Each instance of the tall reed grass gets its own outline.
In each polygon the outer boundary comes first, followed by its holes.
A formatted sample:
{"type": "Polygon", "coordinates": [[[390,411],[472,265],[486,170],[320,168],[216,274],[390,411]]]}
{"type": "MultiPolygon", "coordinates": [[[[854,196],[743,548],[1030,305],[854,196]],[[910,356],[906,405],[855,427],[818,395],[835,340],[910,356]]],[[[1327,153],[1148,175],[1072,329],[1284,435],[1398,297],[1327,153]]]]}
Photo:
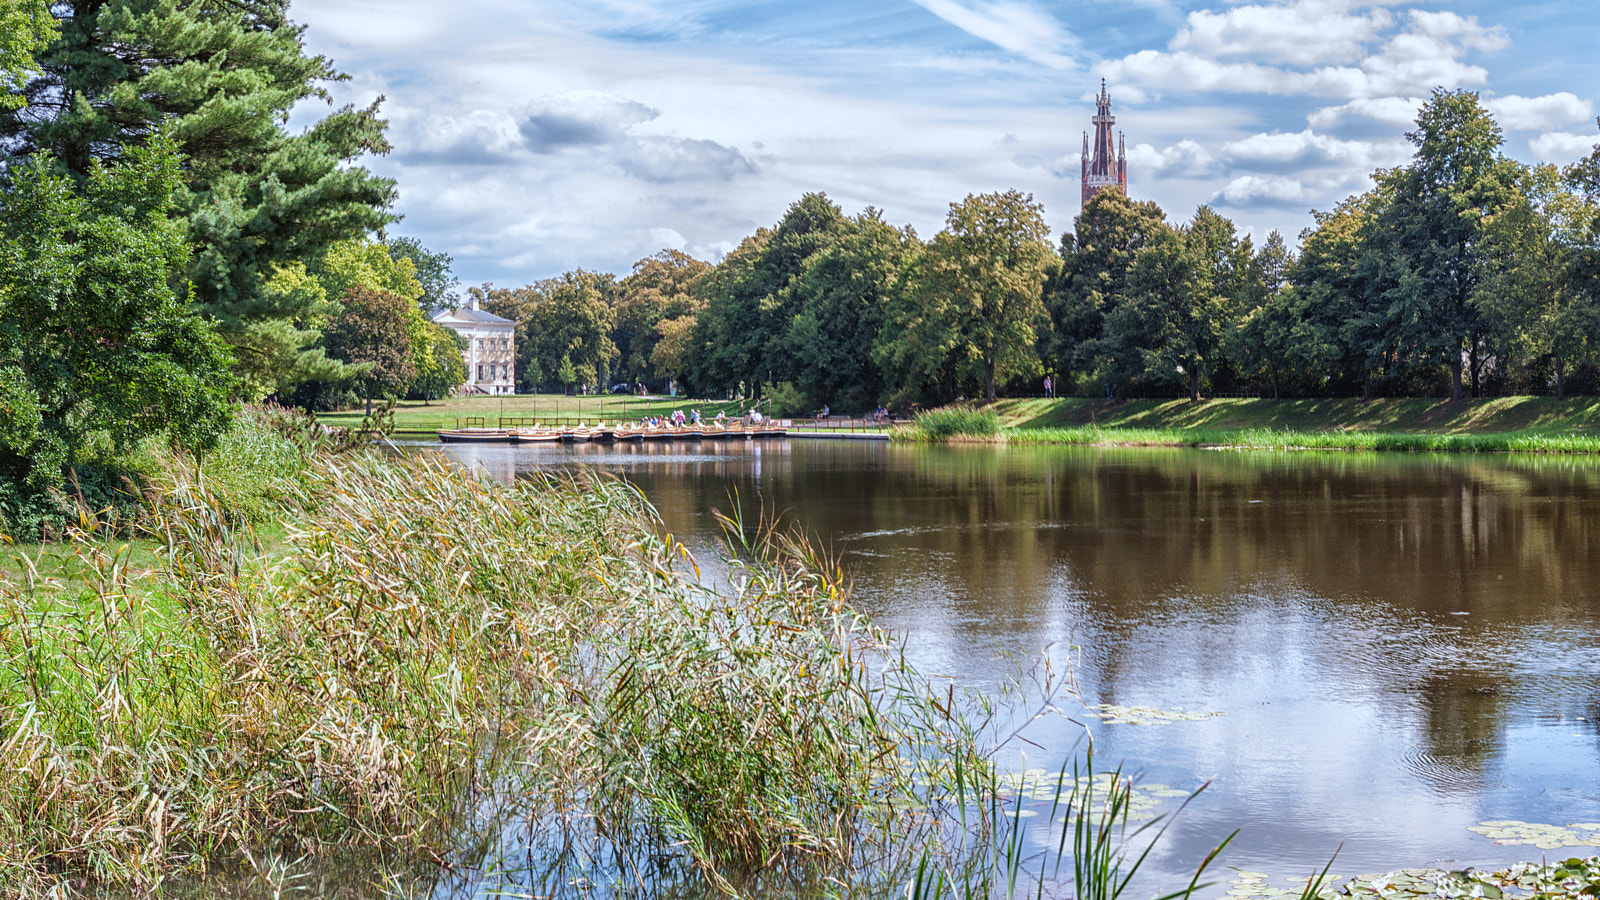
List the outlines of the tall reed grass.
{"type": "Polygon", "coordinates": [[[905,666],[892,641],[853,610],[840,568],[796,534],[728,520],[736,554],[729,564],[736,591],[700,584],[693,558],[664,534],[643,498],[622,482],[542,480],[509,488],[431,457],[390,459],[358,454],[311,461],[300,476],[269,485],[179,471],[148,521],[164,547],[161,573],[140,573],[86,541],[79,549],[94,577],[73,591],[14,578],[0,583],[0,881],[51,890],[78,880],[150,890],[172,876],[273,853],[371,849],[396,859],[450,858],[463,847],[491,845],[509,817],[591,848],[589,859],[627,851],[639,860],[679,859],[728,892],[754,877],[843,882],[883,876],[926,824],[905,810],[925,807],[926,783],[913,775],[957,760],[969,772],[985,770],[974,730],[905,666]],[[279,504],[284,546],[265,554],[230,498],[242,493],[279,504]]]}
{"type": "Polygon", "coordinates": [[[948,406],[917,413],[910,428],[897,431],[894,436],[898,440],[933,442],[956,440],[994,440],[1000,438],[1002,427],[998,414],[991,410],[960,406],[948,406]]]}

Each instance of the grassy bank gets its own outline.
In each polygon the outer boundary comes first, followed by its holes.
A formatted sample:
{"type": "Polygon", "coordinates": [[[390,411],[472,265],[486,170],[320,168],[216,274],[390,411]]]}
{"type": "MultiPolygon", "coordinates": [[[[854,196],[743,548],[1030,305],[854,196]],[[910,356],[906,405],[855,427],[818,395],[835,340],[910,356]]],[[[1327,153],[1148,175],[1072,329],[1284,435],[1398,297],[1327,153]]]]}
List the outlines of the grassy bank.
{"type": "MultiPolygon", "coordinates": [[[[981,409],[998,420],[1005,442],[1021,444],[1204,446],[1249,449],[1307,449],[1461,452],[1525,452],[1600,453],[1600,398],[1576,398],[1558,402],[1549,398],[1521,397],[1457,402],[1415,399],[1381,400],[1297,400],[1221,399],[1197,404],[1185,401],[1002,400],[981,409]]],[[[952,439],[947,428],[917,429],[916,438],[926,440],[952,439]]],[[[968,437],[994,440],[986,426],[968,437]]]]}
{"type": "Polygon", "coordinates": [[[1195,404],[1185,400],[1157,400],[1103,401],[1074,398],[1054,400],[1032,399],[999,401],[992,406],[1006,427],[1017,429],[1099,427],[1114,428],[1177,429],[1218,432],[1265,431],[1312,433],[1336,431],[1426,434],[1471,434],[1519,432],[1600,434],[1600,398],[1586,397],[1558,401],[1543,397],[1507,397],[1456,402],[1434,399],[1310,399],[1306,400],[1214,399],[1195,404]]]}

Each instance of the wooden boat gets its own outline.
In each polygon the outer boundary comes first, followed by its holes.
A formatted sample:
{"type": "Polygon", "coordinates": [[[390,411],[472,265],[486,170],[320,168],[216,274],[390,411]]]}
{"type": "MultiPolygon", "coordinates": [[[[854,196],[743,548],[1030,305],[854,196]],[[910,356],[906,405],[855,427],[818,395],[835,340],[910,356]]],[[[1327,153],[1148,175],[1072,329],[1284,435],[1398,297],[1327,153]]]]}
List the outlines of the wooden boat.
{"type": "Polygon", "coordinates": [[[514,443],[555,443],[561,441],[561,435],[559,431],[544,429],[523,428],[510,430],[511,436],[514,443]]]}
{"type": "Polygon", "coordinates": [[[436,432],[440,440],[445,443],[510,443],[513,439],[510,432],[506,429],[469,427],[468,428],[442,429],[436,432]]]}

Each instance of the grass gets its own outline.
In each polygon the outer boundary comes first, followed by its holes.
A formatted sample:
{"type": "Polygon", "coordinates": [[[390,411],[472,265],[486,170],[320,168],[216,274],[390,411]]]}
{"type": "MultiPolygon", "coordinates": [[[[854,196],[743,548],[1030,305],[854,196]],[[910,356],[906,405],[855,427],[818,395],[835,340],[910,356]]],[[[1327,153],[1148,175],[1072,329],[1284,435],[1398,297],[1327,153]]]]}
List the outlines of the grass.
{"type": "Polygon", "coordinates": [[[1315,433],[1331,431],[1419,434],[1469,434],[1523,432],[1539,434],[1575,433],[1600,435],[1600,397],[1574,397],[1559,402],[1551,398],[1526,396],[1453,401],[1436,399],[1336,399],[1274,400],[1223,398],[1194,403],[1184,400],[1099,401],[1078,398],[1001,400],[991,406],[1009,429],[1100,427],[1222,431],[1263,430],[1315,433]]]}
{"type": "MultiPolygon", "coordinates": [[[[752,406],[751,401],[713,400],[608,394],[582,397],[557,395],[461,396],[425,404],[421,401],[398,401],[394,408],[394,433],[403,436],[432,436],[441,428],[454,427],[458,418],[481,417],[491,428],[504,420],[574,421],[626,421],[655,416],[666,417],[673,411],[699,409],[704,418],[712,419],[721,411],[731,418],[745,414],[752,406]]],[[[364,408],[350,411],[318,414],[319,420],[333,426],[356,427],[364,418],[364,408]]]]}
{"type": "Polygon", "coordinates": [[[968,441],[1001,439],[1001,419],[994,410],[957,405],[920,412],[914,418],[911,428],[894,433],[897,440],[931,442],[958,440],[968,441]]]}
{"type": "MultiPolygon", "coordinates": [[[[1185,401],[1002,400],[978,410],[952,407],[950,415],[958,419],[985,412],[998,421],[998,438],[1012,444],[1062,444],[1116,446],[1193,446],[1261,449],[1374,450],[1378,451],[1600,453],[1600,399],[1580,398],[1557,402],[1548,398],[1522,397],[1462,402],[1426,400],[1306,400],[1302,401],[1216,400],[1196,404],[1185,401]]],[[[924,440],[948,440],[960,432],[920,430],[917,437],[924,440]]],[[[937,410],[918,418],[945,414],[946,410],[937,410]]]]}

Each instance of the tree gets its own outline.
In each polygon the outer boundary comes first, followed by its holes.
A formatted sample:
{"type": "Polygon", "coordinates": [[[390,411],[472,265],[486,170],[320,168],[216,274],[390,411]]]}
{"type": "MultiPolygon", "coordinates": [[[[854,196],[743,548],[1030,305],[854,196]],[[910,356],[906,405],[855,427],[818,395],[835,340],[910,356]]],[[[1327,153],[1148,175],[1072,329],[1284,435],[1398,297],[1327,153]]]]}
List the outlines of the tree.
{"type": "Polygon", "coordinates": [[[617,295],[612,340],[618,351],[617,379],[629,382],[642,382],[651,376],[675,378],[681,375],[682,354],[670,351],[662,357],[673,360],[669,365],[654,364],[656,347],[663,336],[660,326],[669,321],[679,322],[672,329],[675,335],[686,337],[685,322],[692,324],[705,302],[697,293],[700,281],[713,266],[676,250],[664,250],[634,264],[632,274],[622,280],[617,295]]]}
{"type": "Polygon", "coordinates": [[[884,376],[872,353],[882,331],[886,305],[898,287],[900,268],[906,256],[920,245],[912,228],[898,229],[884,221],[880,212],[870,207],[852,221],[852,230],[810,257],[789,288],[798,304],[786,340],[793,358],[791,374],[795,387],[804,394],[804,403],[812,407],[829,404],[842,409],[866,409],[878,403],[885,393],[884,376]]]}
{"type": "Polygon", "coordinates": [[[355,379],[364,394],[369,416],[374,395],[391,395],[403,389],[416,376],[416,365],[410,328],[412,317],[416,312],[414,302],[389,291],[357,284],[351,287],[343,295],[341,312],[328,327],[325,336],[328,353],[341,361],[360,367],[355,379]]]}
{"type": "Polygon", "coordinates": [[[1060,272],[1047,289],[1045,300],[1052,326],[1041,343],[1041,353],[1063,383],[1075,372],[1110,371],[1128,366],[1109,365],[1108,354],[1115,349],[1104,343],[1106,318],[1127,296],[1127,278],[1137,254],[1155,234],[1168,228],[1163,210],[1153,202],[1134,202],[1119,191],[1101,191],[1093,196],[1076,219],[1073,232],[1062,234],[1060,272]]]}
{"type": "Polygon", "coordinates": [[[467,347],[467,338],[444,326],[429,322],[426,327],[427,339],[421,348],[413,348],[417,356],[417,371],[408,388],[408,395],[423,400],[425,404],[448,396],[452,390],[466,382],[469,376],[463,354],[467,347]]]}
{"type": "Polygon", "coordinates": [[[47,46],[56,34],[55,23],[44,0],[4,0],[0,5],[0,108],[15,108],[23,103],[23,99],[18,93],[25,85],[30,74],[36,70],[35,54],[47,46]]]}
{"type": "Polygon", "coordinates": [[[1417,129],[1406,136],[1418,148],[1413,164],[1396,174],[1394,200],[1379,217],[1399,275],[1390,305],[1387,326],[1401,353],[1420,364],[1445,366],[1449,370],[1452,400],[1463,398],[1464,355],[1471,357],[1474,387],[1479,373],[1478,321],[1473,297],[1485,274],[1484,239],[1487,226],[1511,200],[1516,168],[1498,153],[1503,140],[1500,130],[1472,92],[1436,90],[1418,114],[1417,129]]]}
{"type": "Polygon", "coordinates": [[[455,307],[460,301],[456,288],[461,284],[451,271],[453,260],[449,254],[430,251],[417,240],[409,237],[395,237],[382,242],[391,257],[397,265],[403,260],[410,262],[414,276],[423,290],[417,302],[424,313],[446,306],[455,307]]]}
{"type": "Polygon", "coordinates": [[[296,136],[282,128],[291,110],[304,101],[327,98],[325,83],[342,79],[327,59],[303,54],[302,28],[287,21],[285,0],[252,0],[220,4],[180,3],[176,0],[65,0],[54,5],[60,34],[37,57],[40,73],[23,87],[24,108],[0,113],[0,146],[11,161],[44,151],[81,182],[96,160],[115,161],[161,126],[167,128],[186,159],[172,215],[186,226],[185,239],[194,250],[184,274],[193,284],[193,300],[216,321],[225,338],[260,368],[267,361],[294,360],[280,373],[262,373],[257,380],[279,384],[327,366],[305,334],[319,327],[319,311],[304,306],[305,295],[274,290],[268,282],[280,268],[318,257],[328,245],[375,231],[394,219],[386,210],[395,196],[394,184],[350,163],[364,154],[388,152],[376,106],[340,109],[296,136]]]}
{"type": "Polygon", "coordinates": [[[910,263],[904,290],[889,318],[889,328],[879,346],[879,359],[906,384],[968,374],[976,375],[987,399],[994,400],[999,380],[1032,374],[1038,370],[1037,337],[1047,315],[1042,302],[1042,286],[1054,257],[1040,207],[1030,195],[1012,192],[968,196],[961,204],[951,204],[944,230],[910,263]]]}
{"type": "Polygon", "coordinates": [[[231,421],[229,355],[210,328],[170,286],[180,282],[187,252],[181,229],[169,216],[179,183],[179,157],[171,140],[159,135],[112,165],[93,164],[80,190],[43,154],[12,169],[9,185],[0,196],[0,458],[0,470],[16,498],[36,497],[63,484],[67,474],[103,450],[121,456],[146,437],[161,436],[198,451],[213,447],[231,421]]]}
{"type": "Polygon", "coordinates": [[[704,279],[703,290],[707,309],[697,317],[697,343],[704,354],[695,369],[696,383],[736,390],[741,383],[757,394],[763,386],[793,379],[794,356],[788,343],[791,324],[800,304],[791,288],[810,258],[852,230],[851,223],[824,194],[810,192],[790,206],[784,217],[772,231],[760,230],[704,279]]]}
{"type": "Polygon", "coordinates": [[[1193,400],[1198,400],[1211,334],[1204,307],[1211,288],[1200,247],[1184,231],[1170,229],[1154,233],[1149,243],[1141,249],[1128,276],[1127,295],[1107,318],[1105,344],[1112,349],[1119,381],[1124,382],[1143,377],[1162,382],[1181,376],[1193,400]]]}
{"type": "Polygon", "coordinates": [[[1528,357],[1549,359],[1557,398],[1564,399],[1568,366],[1592,360],[1600,343],[1600,302],[1585,271],[1584,255],[1600,245],[1600,204],[1573,189],[1582,186],[1563,176],[1553,165],[1529,168],[1518,185],[1517,198],[1494,220],[1487,232],[1489,271],[1476,297],[1476,307],[1491,329],[1503,337],[1503,345],[1528,357]]]}
{"type": "Polygon", "coordinates": [[[617,350],[610,337],[613,327],[614,295],[619,288],[612,275],[577,270],[515,290],[473,288],[486,310],[516,321],[517,381],[520,390],[534,392],[551,376],[565,388],[575,385],[601,385],[606,379],[617,350]]]}

